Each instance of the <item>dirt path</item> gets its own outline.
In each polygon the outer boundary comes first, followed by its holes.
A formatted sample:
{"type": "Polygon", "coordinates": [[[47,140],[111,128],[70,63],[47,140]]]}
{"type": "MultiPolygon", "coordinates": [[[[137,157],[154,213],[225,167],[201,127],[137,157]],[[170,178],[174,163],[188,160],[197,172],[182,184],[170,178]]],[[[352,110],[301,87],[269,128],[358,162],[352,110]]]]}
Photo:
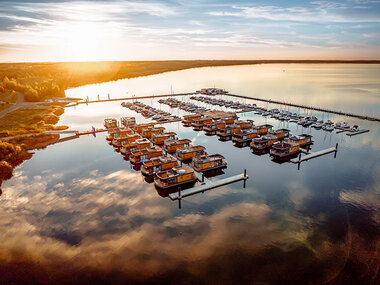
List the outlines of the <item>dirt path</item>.
{"type": "Polygon", "coordinates": [[[14,105],[0,112],[0,118],[13,111],[23,106],[25,101],[24,100],[24,95],[21,93],[17,91],[16,90],[17,97],[18,95],[17,101],[14,105]]]}

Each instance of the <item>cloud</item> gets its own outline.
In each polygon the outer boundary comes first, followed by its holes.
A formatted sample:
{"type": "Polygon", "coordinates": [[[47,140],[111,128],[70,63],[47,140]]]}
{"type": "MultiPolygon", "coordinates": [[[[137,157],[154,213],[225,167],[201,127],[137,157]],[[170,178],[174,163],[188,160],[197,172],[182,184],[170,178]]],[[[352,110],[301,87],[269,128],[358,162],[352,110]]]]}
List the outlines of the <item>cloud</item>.
{"type": "Polygon", "coordinates": [[[369,38],[380,38],[380,33],[373,33],[369,34],[370,33],[366,34],[363,34],[364,37],[369,38]]]}

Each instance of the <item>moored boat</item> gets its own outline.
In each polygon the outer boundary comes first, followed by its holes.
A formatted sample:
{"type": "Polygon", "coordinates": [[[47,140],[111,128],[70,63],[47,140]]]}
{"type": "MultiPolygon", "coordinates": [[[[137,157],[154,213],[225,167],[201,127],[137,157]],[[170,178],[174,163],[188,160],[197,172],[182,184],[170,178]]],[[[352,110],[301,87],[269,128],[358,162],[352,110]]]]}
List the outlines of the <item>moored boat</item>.
{"type": "Polygon", "coordinates": [[[271,148],[274,143],[278,142],[278,137],[274,135],[266,135],[259,138],[255,138],[250,144],[250,146],[253,150],[258,152],[267,150],[271,148]]]}
{"type": "Polygon", "coordinates": [[[299,144],[302,147],[308,146],[314,143],[313,139],[312,141],[312,136],[307,134],[300,134],[302,135],[297,135],[289,137],[287,140],[290,142],[299,144]]]}
{"type": "Polygon", "coordinates": [[[140,133],[142,132],[142,130],[150,127],[154,127],[155,125],[155,123],[146,123],[142,124],[136,124],[133,129],[134,129],[135,132],[140,133]]]}
{"type": "Polygon", "coordinates": [[[194,114],[190,115],[187,115],[183,116],[182,122],[184,125],[185,126],[190,126],[193,120],[194,120],[198,119],[202,117],[200,114],[194,114]]]}
{"type": "Polygon", "coordinates": [[[121,124],[127,127],[133,128],[132,127],[136,124],[136,120],[135,117],[124,117],[122,118],[121,119],[121,124]]]}
{"type": "Polygon", "coordinates": [[[177,149],[182,147],[186,147],[190,146],[191,140],[187,139],[173,139],[175,140],[166,141],[164,142],[163,149],[168,153],[175,153],[177,149]]]}
{"type": "Polygon", "coordinates": [[[290,142],[283,142],[276,144],[274,144],[270,151],[270,155],[276,160],[287,160],[296,156],[300,153],[300,145],[296,143],[290,142]]]}
{"type": "Polygon", "coordinates": [[[118,127],[117,122],[117,120],[113,118],[107,118],[105,119],[104,120],[104,127],[107,129],[117,128],[118,127]]]}
{"type": "Polygon", "coordinates": [[[264,124],[264,125],[255,126],[255,128],[257,131],[258,135],[266,134],[267,133],[272,131],[273,126],[268,124],[264,124]]]}
{"type": "Polygon", "coordinates": [[[151,147],[144,149],[131,152],[130,158],[129,158],[131,163],[134,164],[141,163],[145,161],[149,160],[155,157],[158,157],[162,155],[162,149],[158,147],[151,147]]]}
{"type": "Polygon", "coordinates": [[[143,129],[142,129],[141,133],[142,137],[150,139],[151,138],[153,134],[162,134],[164,132],[165,128],[163,127],[148,127],[143,129]]]}
{"type": "Polygon", "coordinates": [[[168,170],[178,166],[178,162],[174,157],[170,156],[159,156],[161,157],[154,158],[148,161],[143,162],[143,165],[141,169],[142,174],[147,176],[150,175],[154,175],[154,174],[159,172],[168,170]]]}
{"type": "Polygon", "coordinates": [[[124,144],[120,150],[122,154],[126,155],[130,155],[131,153],[131,152],[144,149],[149,148],[151,145],[150,141],[144,138],[140,138],[135,141],[128,144],[124,144]]]}
{"type": "Polygon", "coordinates": [[[274,135],[280,140],[284,138],[289,136],[290,132],[290,130],[286,129],[277,129],[279,130],[274,130],[270,133],[274,135]]]}
{"type": "Polygon", "coordinates": [[[174,132],[167,132],[163,133],[156,133],[152,135],[151,140],[154,144],[159,145],[163,145],[165,141],[173,140],[176,139],[176,133],[174,132]]]}
{"type": "Polygon", "coordinates": [[[232,141],[238,144],[238,143],[242,144],[243,143],[250,143],[252,140],[253,139],[257,137],[257,130],[255,129],[245,129],[232,135],[232,141]]]}
{"type": "Polygon", "coordinates": [[[157,173],[154,182],[156,187],[160,189],[167,189],[188,184],[194,184],[197,180],[197,179],[194,173],[194,170],[187,166],[182,167],[178,168],[173,168],[173,169],[157,173]]]}
{"type": "Polygon", "coordinates": [[[220,120],[216,121],[214,121],[210,123],[204,125],[203,129],[206,133],[206,135],[215,135],[217,131],[218,130],[226,127],[226,123],[224,121],[220,120]]]}
{"type": "Polygon", "coordinates": [[[192,160],[195,157],[201,155],[206,154],[205,149],[205,147],[200,145],[196,145],[198,146],[193,146],[178,148],[176,151],[175,156],[179,161],[184,162],[192,160]]]}
{"type": "Polygon", "coordinates": [[[205,172],[213,170],[220,169],[227,167],[227,163],[224,156],[219,154],[216,154],[212,155],[203,155],[194,157],[192,160],[191,166],[195,171],[200,172],[205,172]]]}
{"type": "Polygon", "coordinates": [[[225,141],[231,139],[233,134],[237,133],[241,131],[241,129],[239,125],[227,125],[226,127],[221,129],[217,131],[217,134],[220,138],[220,140],[225,141]]]}
{"type": "Polygon", "coordinates": [[[195,130],[202,130],[203,126],[206,124],[213,122],[213,119],[209,117],[202,117],[198,119],[194,119],[191,123],[191,125],[194,129],[195,130]]]}
{"type": "Polygon", "coordinates": [[[248,129],[253,127],[253,121],[251,120],[244,121],[240,120],[236,120],[238,121],[235,121],[235,124],[239,126],[240,126],[241,129],[248,129]]]}
{"type": "Polygon", "coordinates": [[[112,142],[115,147],[120,147],[126,144],[128,144],[135,141],[140,138],[141,138],[140,135],[136,134],[128,134],[128,135],[116,138],[112,141],[112,142]]]}
{"type": "Polygon", "coordinates": [[[124,128],[126,129],[120,129],[118,130],[120,131],[113,133],[112,140],[112,144],[115,145],[120,145],[121,144],[121,140],[128,136],[130,134],[132,134],[132,130],[128,128],[124,128]],[[120,144],[119,143],[120,141],[120,144]]]}

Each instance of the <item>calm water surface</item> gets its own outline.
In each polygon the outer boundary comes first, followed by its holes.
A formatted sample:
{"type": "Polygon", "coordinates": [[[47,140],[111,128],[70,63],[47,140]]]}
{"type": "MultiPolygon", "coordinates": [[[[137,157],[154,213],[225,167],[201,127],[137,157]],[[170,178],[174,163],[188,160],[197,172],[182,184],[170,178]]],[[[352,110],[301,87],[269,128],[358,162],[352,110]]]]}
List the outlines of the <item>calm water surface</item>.
{"type": "MultiPolygon", "coordinates": [[[[255,120],[255,124],[270,123],[276,128],[287,127],[295,134],[310,133],[316,139],[311,151],[327,148],[339,143],[339,150],[336,158],[331,154],[303,163],[298,171],[296,165],[288,163],[276,164],[265,154],[260,156],[253,154],[249,148],[236,148],[229,142],[224,142],[176,123],[166,125],[167,130],[175,131],[182,138],[190,138],[194,143],[206,146],[208,152],[224,154],[228,162],[228,168],[217,179],[240,173],[246,168],[250,177],[244,190],[241,182],[183,199],[181,210],[177,203],[159,195],[152,184],[147,183],[138,171],[106,142],[104,133],[57,144],[36,152],[32,159],[17,168],[14,177],[3,184],[3,193],[0,202],[0,280],[39,280],[43,283],[99,283],[150,282],[173,283],[322,284],[376,284],[379,266],[380,124],[319,113],[312,113],[322,119],[342,120],[370,129],[369,133],[353,137],[301,127],[291,123],[285,123],[246,112],[241,118],[255,120]]],[[[236,94],[266,98],[380,116],[380,65],[308,65],[292,64],[288,65],[259,65],[194,69],[88,86],[67,90],[67,96],[95,99],[98,95],[104,99],[109,92],[112,97],[138,96],[169,93],[172,88],[175,93],[188,92],[215,85],[236,94]]],[[[101,128],[104,117],[136,116],[138,123],[146,120],[140,115],[120,106],[120,102],[84,105],[67,109],[60,122],[73,129],[86,130],[93,126],[101,128]]],[[[179,115],[186,113],[157,103],[155,98],[143,102],[179,115]]],[[[254,102],[263,107],[282,107],[259,102],[254,102]]],[[[290,109],[307,115],[311,111],[290,109]]],[[[189,97],[178,98],[189,102],[189,97]]]]}

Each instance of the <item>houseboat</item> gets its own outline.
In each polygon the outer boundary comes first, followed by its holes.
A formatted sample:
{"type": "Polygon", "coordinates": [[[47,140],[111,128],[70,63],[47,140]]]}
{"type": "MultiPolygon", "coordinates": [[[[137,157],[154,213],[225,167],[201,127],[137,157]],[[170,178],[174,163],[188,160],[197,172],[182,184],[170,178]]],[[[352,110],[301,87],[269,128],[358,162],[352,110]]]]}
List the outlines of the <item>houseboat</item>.
{"type": "Polygon", "coordinates": [[[189,147],[191,142],[191,140],[187,139],[175,139],[173,140],[165,141],[163,147],[163,148],[166,152],[171,154],[177,152],[175,151],[179,148],[185,147],[189,147]]]}
{"type": "Polygon", "coordinates": [[[148,127],[146,128],[145,128],[141,131],[141,135],[145,138],[151,139],[149,138],[151,138],[153,134],[162,134],[164,132],[165,128],[163,127],[148,127]]]}
{"type": "Polygon", "coordinates": [[[150,141],[144,138],[140,138],[142,139],[137,139],[137,140],[128,144],[124,144],[120,150],[123,155],[130,155],[131,153],[131,152],[144,149],[149,148],[151,145],[150,141]]]}
{"type": "Polygon", "coordinates": [[[146,123],[142,124],[136,124],[133,129],[134,129],[135,132],[140,133],[142,132],[142,130],[150,127],[154,127],[155,125],[155,123],[146,123]]]}
{"type": "Polygon", "coordinates": [[[296,143],[300,145],[300,147],[304,147],[312,145],[315,142],[312,140],[312,136],[307,134],[304,134],[300,135],[292,136],[287,139],[289,142],[296,143]]]}
{"type": "Polygon", "coordinates": [[[146,176],[153,175],[159,172],[168,170],[178,166],[178,162],[174,157],[170,156],[159,156],[161,157],[151,159],[151,160],[143,162],[143,165],[141,169],[142,174],[146,176]]]}
{"type": "Polygon", "coordinates": [[[206,154],[205,149],[205,147],[200,145],[196,145],[198,146],[193,146],[178,148],[176,151],[175,156],[179,161],[183,162],[190,161],[195,157],[201,155],[206,154]]]}
{"type": "Polygon", "coordinates": [[[149,160],[155,157],[158,157],[162,155],[162,149],[158,147],[150,147],[148,148],[131,152],[130,158],[129,158],[131,163],[134,164],[141,163],[145,161],[149,160]]]}
{"type": "Polygon", "coordinates": [[[219,139],[223,141],[230,140],[232,137],[232,135],[241,131],[241,129],[239,125],[229,125],[217,131],[217,135],[221,138],[219,139]]]}
{"type": "Polygon", "coordinates": [[[121,124],[125,126],[126,127],[128,127],[133,128],[136,123],[136,121],[135,117],[125,117],[121,118],[121,124]]]}
{"type": "Polygon", "coordinates": [[[250,146],[255,152],[259,152],[266,151],[271,148],[274,143],[278,142],[278,140],[277,136],[273,135],[266,135],[259,138],[254,138],[252,142],[251,141],[250,146]]]}
{"type": "Polygon", "coordinates": [[[213,155],[203,155],[195,157],[192,160],[191,166],[195,171],[200,172],[205,172],[213,170],[220,169],[227,167],[227,163],[225,160],[224,156],[219,154],[215,154],[213,155]]]}
{"type": "Polygon", "coordinates": [[[114,139],[112,142],[115,147],[121,147],[126,144],[128,144],[135,141],[140,138],[141,138],[140,135],[136,134],[130,134],[128,135],[119,137],[114,139]]]}
{"type": "Polygon", "coordinates": [[[235,121],[235,124],[240,126],[241,129],[247,129],[252,128],[253,124],[253,121],[251,120],[244,121],[242,120],[239,120],[235,121]]]}
{"type": "Polygon", "coordinates": [[[201,117],[201,118],[193,120],[191,123],[191,125],[194,129],[195,130],[202,130],[203,126],[206,124],[212,123],[213,121],[213,119],[209,117],[201,117]]]}
{"type": "Polygon", "coordinates": [[[235,116],[227,117],[222,120],[227,124],[233,124],[235,121],[237,117],[235,113],[235,116]]]}
{"type": "Polygon", "coordinates": [[[296,156],[300,153],[300,145],[296,143],[290,142],[281,142],[281,143],[273,145],[273,146],[270,151],[270,155],[276,160],[288,160],[296,156]]]}
{"type": "Polygon", "coordinates": [[[193,120],[196,120],[201,118],[202,116],[199,114],[192,114],[190,115],[184,115],[182,121],[183,125],[186,127],[190,126],[193,120]]]}
{"type": "Polygon", "coordinates": [[[285,129],[277,129],[279,130],[274,130],[270,133],[276,136],[279,140],[283,139],[287,137],[289,137],[290,131],[291,130],[285,129]]]}
{"type": "Polygon", "coordinates": [[[167,189],[179,186],[188,185],[194,184],[197,180],[197,179],[194,173],[194,170],[187,166],[182,167],[178,168],[173,168],[173,169],[157,173],[154,182],[156,187],[160,189],[167,189]]]}
{"type": "Polygon", "coordinates": [[[176,133],[174,132],[167,132],[163,133],[156,133],[152,135],[151,140],[154,144],[159,145],[163,145],[165,141],[173,140],[176,139],[176,133]]]}
{"type": "Polygon", "coordinates": [[[232,135],[232,141],[238,144],[250,143],[252,140],[253,139],[257,137],[257,130],[255,129],[245,129],[232,135]]]}
{"type": "Polygon", "coordinates": [[[113,118],[108,118],[104,119],[104,127],[107,129],[117,128],[118,127],[117,120],[113,118]]]}
{"type": "Polygon", "coordinates": [[[226,127],[226,123],[224,121],[220,120],[218,121],[214,121],[210,123],[204,125],[203,129],[206,133],[206,135],[215,135],[217,131],[218,130],[226,127]]]}
{"type": "Polygon", "coordinates": [[[273,126],[268,124],[264,124],[264,125],[255,126],[256,131],[257,129],[258,135],[260,135],[265,134],[272,131],[273,126]]]}
{"type": "MultiPolygon", "coordinates": [[[[123,138],[132,133],[132,130],[128,128],[124,128],[126,129],[118,129],[120,130],[112,134],[112,143],[113,145],[117,142],[116,141],[121,139],[122,138],[123,138]]],[[[110,135],[111,137],[111,134],[110,135]]]]}

